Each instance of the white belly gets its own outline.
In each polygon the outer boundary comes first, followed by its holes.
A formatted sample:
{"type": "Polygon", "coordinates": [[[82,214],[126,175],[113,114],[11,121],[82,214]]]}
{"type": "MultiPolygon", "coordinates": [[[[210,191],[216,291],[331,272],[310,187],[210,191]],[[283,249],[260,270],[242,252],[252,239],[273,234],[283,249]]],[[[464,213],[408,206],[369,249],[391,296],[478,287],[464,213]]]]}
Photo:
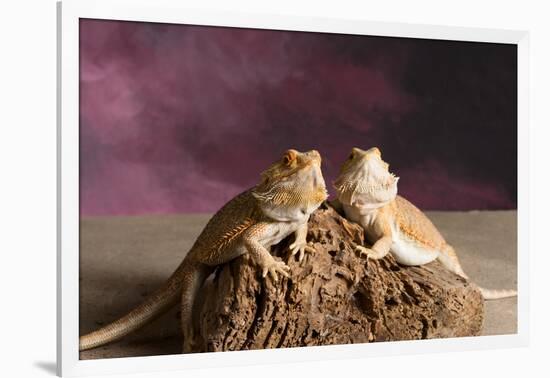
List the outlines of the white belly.
{"type": "Polygon", "coordinates": [[[302,225],[298,222],[278,222],[271,225],[259,239],[259,241],[268,251],[270,247],[281,242],[285,238],[294,232],[302,225]]]}
{"type": "Polygon", "coordinates": [[[439,255],[441,251],[430,249],[408,237],[407,235],[399,231],[396,227],[392,227],[392,242],[391,252],[397,262],[403,265],[413,266],[426,264],[436,259],[439,255]]]}

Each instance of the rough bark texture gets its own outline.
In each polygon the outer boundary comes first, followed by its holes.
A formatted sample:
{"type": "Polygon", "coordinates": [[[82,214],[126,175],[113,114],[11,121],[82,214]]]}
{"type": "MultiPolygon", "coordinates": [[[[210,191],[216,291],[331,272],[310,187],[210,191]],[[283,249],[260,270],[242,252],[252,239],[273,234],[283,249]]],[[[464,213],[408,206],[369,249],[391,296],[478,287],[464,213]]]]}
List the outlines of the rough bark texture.
{"type": "MultiPolygon", "coordinates": [[[[315,253],[309,253],[301,264],[293,259],[289,262],[292,272],[291,278],[282,280],[277,284],[261,278],[259,270],[245,256],[221,267],[207,283],[199,295],[203,299],[195,320],[197,329],[196,351],[220,351],[339,344],[479,335],[482,329],[484,302],[476,286],[448,271],[436,261],[421,267],[405,267],[398,265],[390,255],[379,261],[367,260],[354,252],[352,245],[363,240],[362,228],[347,221],[328,205],[324,205],[310,217],[308,239],[315,248],[315,253]]],[[[271,254],[287,260],[288,246],[293,240],[292,236],[275,247],[271,254]]]]}

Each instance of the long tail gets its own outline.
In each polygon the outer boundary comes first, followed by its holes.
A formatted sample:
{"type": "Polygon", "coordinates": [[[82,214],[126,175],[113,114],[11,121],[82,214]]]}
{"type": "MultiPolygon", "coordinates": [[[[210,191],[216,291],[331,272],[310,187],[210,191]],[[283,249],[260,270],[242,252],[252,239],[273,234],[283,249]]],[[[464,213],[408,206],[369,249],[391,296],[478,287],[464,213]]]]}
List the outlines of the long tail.
{"type": "Polygon", "coordinates": [[[499,299],[518,296],[517,295],[517,291],[515,290],[502,290],[488,289],[481,287],[479,287],[480,292],[481,291],[482,295],[485,300],[499,299]]]}
{"type": "MultiPolygon", "coordinates": [[[[453,248],[449,245],[442,251],[444,252],[439,255],[438,260],[448,269],[458,275],[466,279],[470,279],[463,270],[460,264],[456,253],[453,248]]],[[[479,289],[484,299],[487,300],[499,299],[517,296],[517,290],[502,290],[488,289],[478,286],[479,289]]]]}
{"type": "Polygon", "coordinates": [[[188,264],[184,261],[165,283],[162,287],[149,296],[144,302],[124,316],[117,320],[95,331],[80,337],[79,342],[79,351],[85,350],[100,346],[119,339],[128,334],[140,328],[169,309],[179,300],[181,293],[186,269],[188,264]]]}

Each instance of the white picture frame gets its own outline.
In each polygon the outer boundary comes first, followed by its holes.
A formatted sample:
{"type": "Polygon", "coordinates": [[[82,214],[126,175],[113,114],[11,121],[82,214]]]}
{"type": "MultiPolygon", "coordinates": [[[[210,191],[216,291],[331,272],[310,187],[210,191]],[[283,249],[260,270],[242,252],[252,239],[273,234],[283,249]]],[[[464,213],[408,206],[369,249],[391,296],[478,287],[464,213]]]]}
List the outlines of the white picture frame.
{"type": "Polygon", "coordinates": [[[374,356],[490,349],[495,348],[527,346],[529,333],[528,228],[528,58],[529,40],[527,31],[518,31],[388,23],[326,18],[312,18],[267,14],[187,9],[176,0],[114,0],[97,2],[76,0],[58,3],[58,201],[58,246],[57,269],[58,308],[57,373],[63,376],[73,376],[179,370],[206,367],[240,366],[254,364],[316,360],[359,358],[374,356]],[[251,351],[88,360],[80,360],[78,351],[79,323],[79,130],[79,18],[86,18],[252,28],[418,38],[517,44],[518,54],[518,323],[517,334],[509,335],[393,342],[251,351]]]}

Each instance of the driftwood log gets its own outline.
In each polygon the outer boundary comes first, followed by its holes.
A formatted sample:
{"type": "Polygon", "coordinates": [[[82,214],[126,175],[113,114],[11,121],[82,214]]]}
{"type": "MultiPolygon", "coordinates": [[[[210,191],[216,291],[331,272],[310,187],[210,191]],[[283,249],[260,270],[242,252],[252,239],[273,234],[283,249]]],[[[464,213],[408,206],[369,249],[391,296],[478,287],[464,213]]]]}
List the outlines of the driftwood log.
{"type": "MultiPolygon", "coordinates": [[[[448,271],[436,261],[421,267],[405,267],[398,265],[391,255],[379,261],[368,260],[354,252],[352,245],[363,241],[363,231],[361,227],[344,219],[329,205],[325,204],[310,217],[307,241],[314,243],[315,252],[307,254],[301,264],[293,259],[289,262],[291,278],[280,280],[278,284],[262,279],[258,270],[245,255],[219,268],[199,294],[202,299],[195,317],[196,335],[195,352],[239,350],[420,339],[479,335],[482,327],[484,308],[483,298],[475,285],[448,271]]],[[[287,261],[288,245],[294,240],[292,235],[274,248],[272,254],[287,261]]]]}

